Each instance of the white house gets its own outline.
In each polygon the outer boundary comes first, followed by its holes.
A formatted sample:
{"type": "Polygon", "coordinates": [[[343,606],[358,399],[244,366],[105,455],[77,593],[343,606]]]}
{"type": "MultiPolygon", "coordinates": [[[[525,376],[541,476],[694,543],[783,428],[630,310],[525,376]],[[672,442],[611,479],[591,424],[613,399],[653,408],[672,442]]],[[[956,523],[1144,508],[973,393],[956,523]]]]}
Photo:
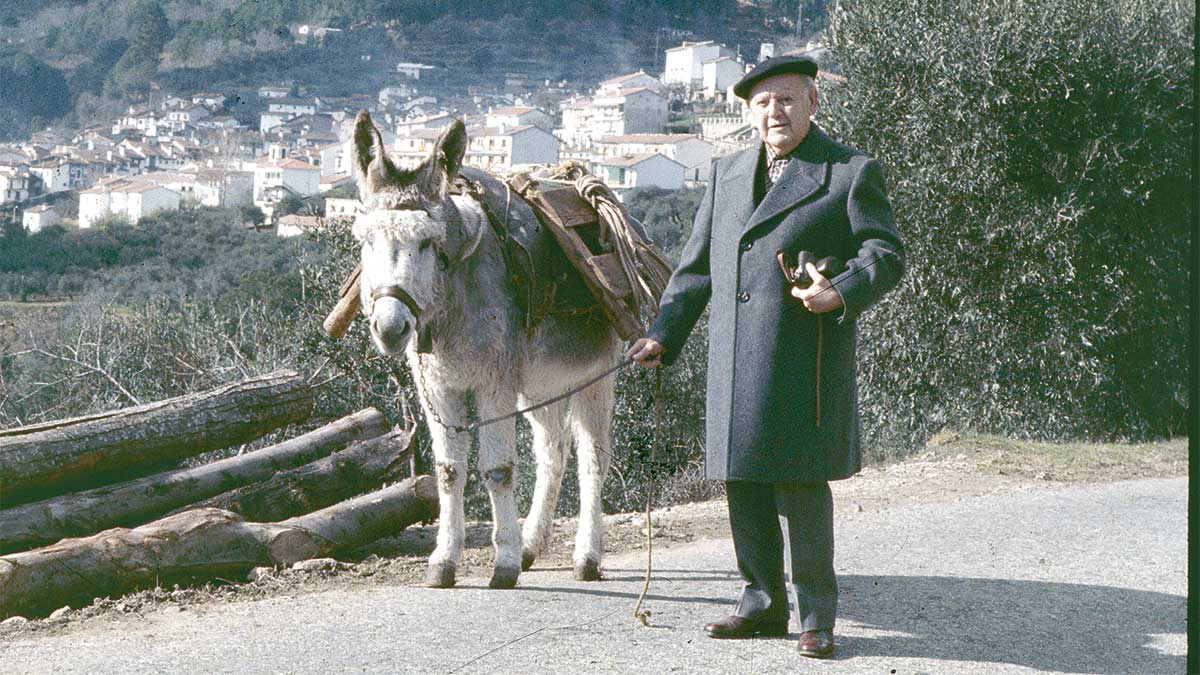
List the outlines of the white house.
{"type": "Polygon", "coordinates": [[[403,62],[396,65],[396,70],[399,74],[414,80],[420,80],[422,73],[428,73],[436,68],[435,66],[419,63],[403,62]]]}
{"type": "Polygon", "coordinates": [[[658,153],[682,164],[686,168],[685,180],[699,182],[707,181],[711,162],[714,155],[714,148],[712,144],[694,135],[686,134],[631,134],[633,135],[613,136],[599,139],[593,144],[599,157],[618,157],[658,153]]]}
{"type": "Polygon", "coordinates": [[[292,92],[292,88],[287,86],[264,86],[259,88],[257,92],[260,99],[277,99],[286,98],[290,96],[292,92]]]}
{"type": "Polygon", "coordinates": [[[310,99],[290,98],[281,98],[272,100],[268,104],[268,111],[278,113],[289,113],[294,116],[299,115],[315,115],[318,109],[318,105],[315,101],[310,99]]]}
{"type": "Polygon", "coordinates": [[[191,98],[192,103],[206,106],[211,109],[216,109],[224,106],[227,98],[224,94],[208,92],[199,92],[193,94],[191,98]]]}
{"type": "Polygon", "coordinates": [[[31,173],[27,165],[10,166],[6,165],[0,165],[0,203],[23,201],[40,193],[40,179],[35,175],[31,173]]]}
{"type": "Polygon", "coordinates": [[[307,44],[310,39],[315,40],[319,46],[324,46],[324,41],[329,35],[343,32],[343,29],[329,27],[315,26],[305,24],[298,27],[297,31],[296,42],[300,44],[307,44]]]}
{"type": "Polygon", "coordinates": [[[746,71],[744,64],[731,57],[722,56],[712,60],[706,61],[702,64],[702,86],[706,97],[711,98],[720,93],[724,94],[726,90],[738,82],[746,71]]]}
{"type": "Polygon", "coordinates": [[[597,158],[593,164],[593,170],[609,187],[618,192],[637,187],[656,187],[674,190],[683,188],[686,169],[681,163],[657,153],[649,153],[629,156],[597,158]]]}
{"type": "Polygon", "coordinates": [[[442,129],[417,127],[398,134],[393,145],[392,160],[401,168],[414,168],[427,158],[428,158],[436,141],[442,133],[442,129]]]}
{"type": "Polygon", "coordinates": [[[268,110],[260,114],[260,131],[265,133],[275,127],[301,115],[315,115],[318,109],[317,103],[313,100],[289,98],[274,98],[268,104],[268,110]]]}
{"type": "Polygon", "coordinates": [[[154,137],[160,134],[160,127],[164,122],[163,115],[157,111],[152,110],[145,106],[130,106],[125,114],[117,120],[111,129],[114,135],[126,130],[136,130],[146,136],[154,137]]]}
{"type": "Polygon", "coordinates": [[[310,154],[315,156],[316,162],[320,169],[322,177],[329,176],[343,175],[350,172],[348,146],[340,141],[308,149],[310,154]]]}
{"type": "Polygon", "coordinates": [[[252,197],[254,178],[253,173],[249,172],[221,169],[200,169],[196,171],[198,191],[201,196],[200,203],[206,206],[227,207],[248,205],[252,203],[252,197]]]}
{"type": "Polygon", "coordinates": [[[204,169],[187,171],[158,171],[138,176],[138,181],[166,188],[179,194],[181,203],[217,207],[239,206],[251,203],[253,177],[252,173],[214,169],[204,169]]]}
{"type": "Polygon", "coordinates": [[[49,193],[64,191],[72,188],[72,162],[61,157],[53,157],[29,166],[29,172],[39,178],[44,192],[49,193]]]}
{"type": "Polygon", "coordinates": [[[406,114],[412,116],[425,116],[435,114],[438,101],[436,97],[425,95],[414,97],[400,106],[402,111],[406,114]]]}
{"type": "Polygon", "coordinates": [[[430,115],[407,119],[397,123],[395,130],[397,137],[404,136],[417,129],[440,129],[450,124],[456,118],[447,112],[443,112],[430,115]]]}
{"type": "Polygon", "coordinates": [[[734,52],[723,45],[714,41],[692,42],[685,41],[679,46],[665,50],[665,64],[663,82],[669,84],[679,84],[700,89],[703,81],[703,64],[723,56],[732,57],[736,56],[734,52]]]}
{"type": "Polygon", "coordinates": [[[378,99],[379,105],[385,107],[398,106],[407,101],[412,94],[412,89],[405,84],[388,86],[381,89],[378,94],[378,99]]]}
{"type": "Polygon", "coordinates": [[[517,127],[529,125],[536,126],[549,133],[553,128],[554,120],[552,116],[537,108],[525,106],[511,106],[507,107],[496,108],[487,113],[484,124],[488,127],[517,127]]]}
{"type": "Polygon", "coordinates": [[[89,228],[106,215],[112,214],[125,215],[133,224],[158,211],[178,209],[180,204],[180,194],[164,187],[129,179],[119,178],[80,192],[79,221],[80,228],[89,228]]]}
{"type": "Polygon", "coordinates": [[[465,159],[466,163],[486,169],[504,171],[523,164],[554,164],[558,162],[558,139],[551,133],[532,124],[518,127],[486,127],[479,129],[473,134],[468,130],[470,139],[465,159]]]}
{"type": "Polygon", "coordinates": [[[668,120],[668,103],[666,97],[650,88],[642,87],[607,93],[599,93],[593,98],[576,98],[562,103],[562,126],[557,133],[569,147],[588,147],[592,141],[601,137],[639,133],[660,133],[668,120]]]}
{"type": "Polygon", "coordinates": [[[613,94],[598,95],[592,101],[592,116],[589,126],[589,137],[593,139],[605,136],[641,133],[661,133],[668,118],[668,101],[663,95],[647,87],[637,88],[620,90],[613,94]]]}
{"type": "Polygon", "coordinates": [[[280,217],[278,221],[276,235],[282,237],[290,237],[297,236],[316,229],[319,225],[319,219],[314,216],[307,216],[296,214],[291,214],[280,217]]]}
{"type": "Polygon", "coordinates": [[[55,209],[52,205],[43,204],[24,210],[22,218],[22,223],[27,232],[31,233],[35,233],[47,227],[61,222],[61,218],[55,209]]]}
{"type": "Polygon", "coordinates": [[[198,121],[196,125],[199,129],[209,129],[235,131],[242,128],[241,124],[236,118],[231,115],[225,114],[219,114],[198,121]]]}
{"type": "Polygon", "coordinates": [[[621,90],[645,87],[661,93],[664,87],[663,81],[640,70],[636,72],[619,76],[600,82],[598,92],[611,94],[621,90]]]}
{"type": "Polygon", "coordinates": [[[167,109],[165,124],[166,128],[175,133],[181,132],[189,127],[195,126],[198,122],[211,116],[211,112],[204,105],[186,102],[167,109]]]}
{"type": "Polygon", "coordinates": [[[276,156],[260,159],[255,165],[254,176],[253,203],[268,211],[288,194],[293,194],[303,198],[318,194],[320,190],[320,168],[294,158],[276,156]]]}
{"type": "MultiPolygon", "coordinates": [[[[558,162],[558,139],[552,134],[532,124],[518,127],[467,127],[469,140],[464,163],[475,167],[502,172],[522,164],[553,164],[558,162]]],[[[428,158],[442,130],[435,128],[418,128],[412,130],[406,135],[398,137],[394,146],[393,158],[400,167],[413,168],[428,158]]]]}

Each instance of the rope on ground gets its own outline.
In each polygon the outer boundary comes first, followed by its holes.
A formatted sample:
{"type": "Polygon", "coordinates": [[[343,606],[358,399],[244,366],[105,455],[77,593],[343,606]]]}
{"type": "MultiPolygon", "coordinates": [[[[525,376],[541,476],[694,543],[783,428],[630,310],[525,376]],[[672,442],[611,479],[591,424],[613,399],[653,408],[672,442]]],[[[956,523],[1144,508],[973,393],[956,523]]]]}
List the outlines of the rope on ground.
{"type": "MultiPolygon", "coordinates": [[[[633,614],[634,618],[644,626],[649,626],[651,611],[642,607],[648,591],[652,573],[652,506],[655,483],[655,479],[652,474],[647,486],[646,511],[645,521],[646,525],[647,549],[646,571],[643,586],[634,607],[633,614]]],[[[655,387],[654,391],[656,418],[655,431],[650,460],[651,466],[655,466],[656,451],[661,443],[662,433],[663,407],[661,391],[661,368],[655,367],[655,387]]]]}
{"type": "Polygon", "coordinates": [[[547,630],[563,630],[579,628],[595,623],[608,617],[620,610],[614,610],[600,616],[581,623],[556,627],[544,626],[515,638],[476,656],[447,672],[447,675],[451,675],[474,663],[515,643],[538,634],[547,630]]]}

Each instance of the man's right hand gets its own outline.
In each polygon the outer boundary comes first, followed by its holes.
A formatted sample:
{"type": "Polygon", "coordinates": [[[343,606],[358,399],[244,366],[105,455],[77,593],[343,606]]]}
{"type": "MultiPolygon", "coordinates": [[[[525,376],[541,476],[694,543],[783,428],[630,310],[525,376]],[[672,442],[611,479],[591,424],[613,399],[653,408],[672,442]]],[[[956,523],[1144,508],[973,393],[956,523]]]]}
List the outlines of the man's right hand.
{"type": "Polygon", "coordinates": [[[645,368],[653,368],[659,365],[665,349],[660,343],[650,338],[643,337],[634,342],[632,346],[626,351],[625,358],[634,360],[641,366],[645,368]]]}

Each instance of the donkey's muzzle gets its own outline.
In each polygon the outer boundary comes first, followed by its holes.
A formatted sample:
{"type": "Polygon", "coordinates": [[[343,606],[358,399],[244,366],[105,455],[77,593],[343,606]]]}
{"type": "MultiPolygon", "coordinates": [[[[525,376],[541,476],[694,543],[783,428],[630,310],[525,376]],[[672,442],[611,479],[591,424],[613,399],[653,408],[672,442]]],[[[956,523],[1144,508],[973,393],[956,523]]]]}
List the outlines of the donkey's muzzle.
{"type": "Polygon", "coordinates": [[[412,315],[414,320],[419,320],[420,314],[420,308],[413,297],[399,285],[386,285],[375,288],[372,293],[372,299],[377,300],[384,297],[388,297],[396,299],[402,302],[408,309],[412,315]]]}
{"type": "Polygon", "coordinates": [[[401,287],[393,285],[375,288],[372,292],[373,307],[370,316],[371,332],[377,347],[382,354],[387,355],[397,354],[403,351],[407,345],[418,322],[419,307],[413,298],[401,287]],[[380,302],[386,298],[398,301],[391,303],[380,302]]]}

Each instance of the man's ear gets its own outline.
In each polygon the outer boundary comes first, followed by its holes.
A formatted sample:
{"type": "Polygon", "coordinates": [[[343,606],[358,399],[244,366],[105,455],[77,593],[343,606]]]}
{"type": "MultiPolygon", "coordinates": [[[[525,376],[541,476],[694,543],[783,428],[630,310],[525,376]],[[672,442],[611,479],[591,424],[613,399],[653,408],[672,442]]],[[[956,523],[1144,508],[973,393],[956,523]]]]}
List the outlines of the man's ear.
{"type": "Polygon", "coordinates": [[[363,199],[396,179],[398,171],[387,156],[382,137],[365,108],[359,112],[356,118],[352,141],[352,162],[358,183],[360,195],[363,199]]]}

